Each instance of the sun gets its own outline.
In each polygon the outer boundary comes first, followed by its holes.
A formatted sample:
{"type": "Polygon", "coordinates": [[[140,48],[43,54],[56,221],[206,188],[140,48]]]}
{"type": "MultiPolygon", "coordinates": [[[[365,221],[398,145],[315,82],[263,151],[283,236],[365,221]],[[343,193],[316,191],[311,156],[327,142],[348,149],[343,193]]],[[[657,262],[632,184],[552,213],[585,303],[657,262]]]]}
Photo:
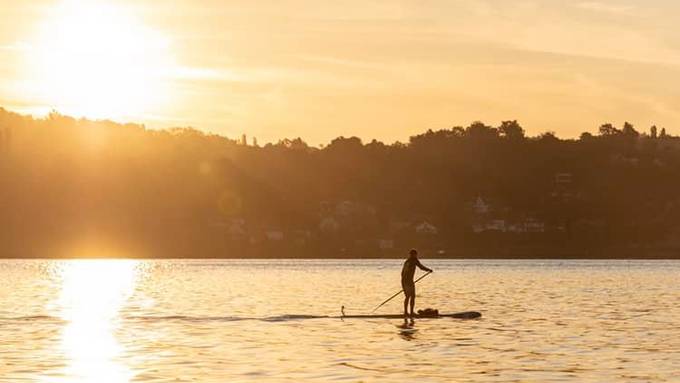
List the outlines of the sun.
{"type": "Polygon", "coordinates": [[[120,3],[94,0],[66,0],[51,9],[40,29],[30,60],[32,70],[29,88],[42,104],[63,113],[92,118],[139,118],[167,101],[162,79],[164,70],[171,65],[167,40],[159,33],[145,26],[134,14],[130,8],[123,7],[120,3]]]}

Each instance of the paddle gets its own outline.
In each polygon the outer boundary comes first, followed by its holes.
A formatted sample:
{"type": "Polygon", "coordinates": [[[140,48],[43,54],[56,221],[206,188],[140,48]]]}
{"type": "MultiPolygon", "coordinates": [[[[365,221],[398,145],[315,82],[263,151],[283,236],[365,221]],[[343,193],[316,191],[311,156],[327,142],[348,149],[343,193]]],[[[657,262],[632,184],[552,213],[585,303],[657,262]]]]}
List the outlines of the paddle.
{"type": "MultiPolygon", "coordinates": [[[[378,309],[384,305],[403,292],[403,289],[402,289],[383,302],[371,311],[371,313],[373,313],[378,309]]],[[[427,276],[433,272],[431,271],[429,271],[414,281],[414,285],[416,283],[427,276]]]]}

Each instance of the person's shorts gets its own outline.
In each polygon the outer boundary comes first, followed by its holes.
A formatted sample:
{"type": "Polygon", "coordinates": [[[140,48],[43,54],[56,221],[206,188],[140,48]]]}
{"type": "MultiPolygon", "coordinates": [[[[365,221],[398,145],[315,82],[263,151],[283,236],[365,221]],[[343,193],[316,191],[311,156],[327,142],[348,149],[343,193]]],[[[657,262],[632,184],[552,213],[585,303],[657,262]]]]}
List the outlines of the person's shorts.
{"type": "Polygon", "coordinates": [[[415,296],[415,283],[402,283],[402,287],[405,295],[408,296],[415,296]]]}

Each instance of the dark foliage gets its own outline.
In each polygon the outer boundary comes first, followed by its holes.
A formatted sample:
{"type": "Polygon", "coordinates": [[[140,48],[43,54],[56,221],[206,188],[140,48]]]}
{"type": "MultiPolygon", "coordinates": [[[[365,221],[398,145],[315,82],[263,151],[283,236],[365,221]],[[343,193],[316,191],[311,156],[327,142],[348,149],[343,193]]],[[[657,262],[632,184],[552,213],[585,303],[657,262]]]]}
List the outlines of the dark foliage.
{"type": "Polygon", "coordinates": [[[550,132],[528,138],[518,121],[503,121],[498,128],[481,123],[415,135],[405,144],[364,143],[357,137],[339,137],[321,149],[311,147],[298,137],[260,147],[187,128],[156,131],[137,125],[73,119],[54,113],[45,119],[34,119],[0,110],[0,251],[0,256],[63,256],[115,254],[134,256],[378,256],[414,246],[451,255],[470,256],[548,256],[566,248],[585,256],[603,248],[650,249],[675,249],[680,219],[680,140],[653,126],[649,135],[639,133],[629,122],[619,129],[610,124],[601,125],[597,135],[584,132],[578,140],[562,140],[550,132]],[[489,207],[482,212],[475,205],[479,200],[489,207]]]}

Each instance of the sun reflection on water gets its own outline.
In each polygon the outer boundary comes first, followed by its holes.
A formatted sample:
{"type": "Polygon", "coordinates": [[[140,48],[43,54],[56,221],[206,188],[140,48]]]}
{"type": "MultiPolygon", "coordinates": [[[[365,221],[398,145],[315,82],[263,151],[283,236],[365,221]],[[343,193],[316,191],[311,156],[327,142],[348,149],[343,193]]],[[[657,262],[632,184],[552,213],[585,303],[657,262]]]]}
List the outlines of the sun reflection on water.
{"type": "Polygon", "coordinates": [[[115,332],[119,324],[119,312],[128,297],[132,294],[138,275],[138,261],[128,260],[78,260],[64,263],[60,271],[62,288],[58,301],[61,316],[67,323],[62,331],[61,348],[67,360],[63,375],[67,381],[98,382],[128,382],[132,377],[132,371],[117,360],[124,350],[116,338],[115,332]]]}

